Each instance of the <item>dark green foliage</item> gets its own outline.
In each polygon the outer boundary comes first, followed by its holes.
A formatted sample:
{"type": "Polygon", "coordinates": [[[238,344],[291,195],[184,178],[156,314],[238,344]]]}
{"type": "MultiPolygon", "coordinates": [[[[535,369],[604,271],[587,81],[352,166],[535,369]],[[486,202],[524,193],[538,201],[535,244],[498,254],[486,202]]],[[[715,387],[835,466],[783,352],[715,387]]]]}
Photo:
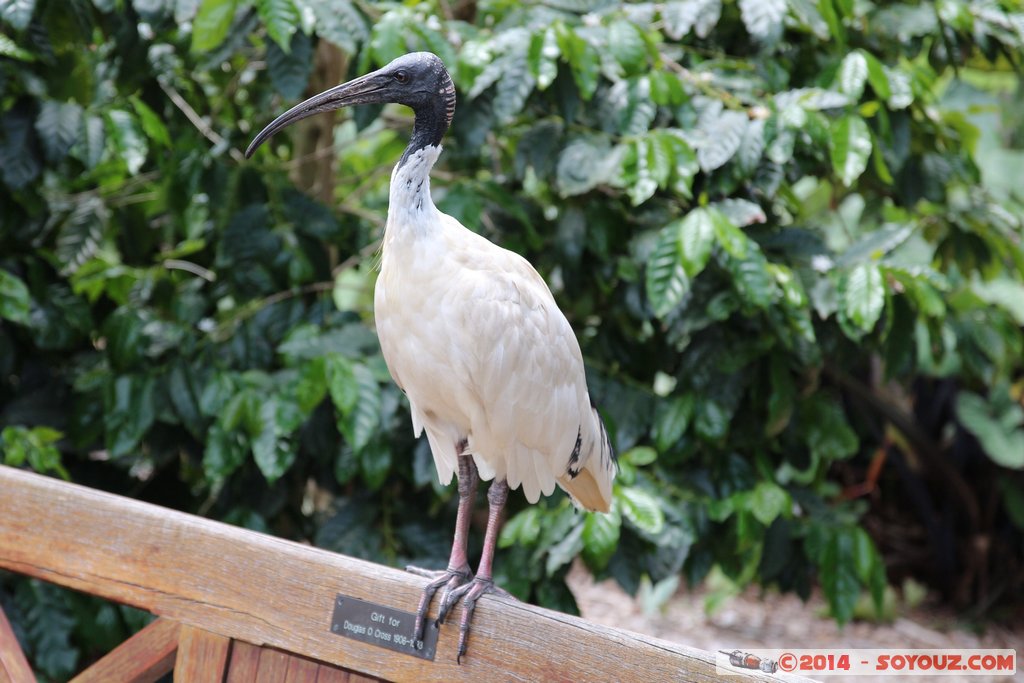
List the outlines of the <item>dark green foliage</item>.
{"type": "MultiPolygon", "coordinates": [[[[445,17],[450,3],[398,4],[293,0],[116,3],[0,0],[0,423],[4,462],[58,473],[84,483],[383,562],[443,564],[454,513],[453,491],[438,486],[427,446],[413,440],[406,402],[388,377],[372,327],[372,289],[389,172],[408,135],[407,111],[363,109],[340,115],[333,142],[310,150],[302,127],[276,138],[247,163],[240,152],[259,128],[318,83],[317,59],[343,59],[340,72],[355,76],[413,49],[442,54],[458,86],[459,107],[433,187],[439,205],[476,231],[527,256],[546,278],[581,339],[592,388],[622,461],[613,511],[607,518],[576,514],[561,495],[530,508],[514,495],[497,566],[503,585],[521,597],[572,610],[563,577],[575,556],[653,603],[666,598],[680,576],[695,583],[713,571],[738,585],[759,582],[806,594],[817,579],[839,621],[847,621],[862,590],[881,602],[887,554],[900,543],[886,529],[908,525],[922,530],[921,566],[893,565],[892,573],[917,572],[960,605],[1019,604],[1024,511],[1023,292],[1020,116],[999,117],[999,104],[1015,102],[1024,13],[1017,0],[952,0],[936,12],[930,3],[682,0],[663,3],[574,2],[461,4],[458,17],[445,17]],[[295,184],[326,154],[338,157],[330,176],[295,184]],[[885,458],[877,483],[870,463],[885,458]]],[[[67,607],[60,591],[5,576],[0,594],[45,675],[58,679],[103,648],[128,619],[67,607]]]]}

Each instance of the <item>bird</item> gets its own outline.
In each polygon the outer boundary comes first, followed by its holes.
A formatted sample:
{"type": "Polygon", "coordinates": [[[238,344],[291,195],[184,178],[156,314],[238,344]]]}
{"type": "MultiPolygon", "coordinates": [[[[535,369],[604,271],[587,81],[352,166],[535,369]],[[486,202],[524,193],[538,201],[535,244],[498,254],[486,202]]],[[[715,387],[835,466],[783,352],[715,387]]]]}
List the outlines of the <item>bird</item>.
{"type": "Polygon", "coordinates": [[[544,280],[524,257],[491,242],[435,207],[430,190],[430,174],[442,150],[442,141],[452,122],[456,105],[456,88],[440,57],[430,52],[414,52],[400,56],[379,69],[310,97],[277,117],[253,139],[246,152],[247,159],[270,137],[299,119],[353,105],[394,103],[410,107],[415,115],[411,137],[391,174],[388,211],[382,241],[380,270],[374,290],[374,320],[384,360],[395,383],[408,397],[414,435],[426,434],[440,483],[447,485],[457,476],[458,504],[452,549],[446,570],[435,572],[409,567],[410,571],[430,577],[417,606],[413,637],[421,639],[432,598],[442,588],[437,622],[442,624],[455,604],[462,601],[457,661],[465,657],[471,621],[479,597],[489,593],[505,593],[493,581],[493,563],[503,509],[510,491],[520,488],[531,505],[560,486],[578,509],[609,512],[617,463],[605,424],[589,395],[580,344],[544,280]],[[471,516],[479,480],[492,481],[487,494],[488,515],[481,558],[475,574],[471,571],[467,547],[471,516]]]}

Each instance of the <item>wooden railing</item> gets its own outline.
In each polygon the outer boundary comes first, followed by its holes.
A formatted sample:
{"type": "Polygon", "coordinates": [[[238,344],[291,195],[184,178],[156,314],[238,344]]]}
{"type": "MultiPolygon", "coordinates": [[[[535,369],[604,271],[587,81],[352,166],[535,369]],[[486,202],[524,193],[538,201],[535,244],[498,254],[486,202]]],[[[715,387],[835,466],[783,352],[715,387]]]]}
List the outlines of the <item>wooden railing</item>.
{"type": "MultiPolygon", "coordinates": [[[[717,681],[714,654],[612,628],[503,597],[487,596],[480,601],[474,619],[468,656],[456,663],[456,627],[441,626],[433,661],[354,639],[332,624],[339,595],[366,601],[386,610],[412,611],[425,581],[405,572],[0,465],[0,567],[146,610],[160,617],[80,675],[76,681],[153,681],[174,668],[176,681],[330,681],[380,679],[390,681],[717,681]]],[[[0,683],[35,681],[0,610],[0,683]]],[[[739,676],[745,680],[779,681],[779,676],[752,673],[739,676]]]]}

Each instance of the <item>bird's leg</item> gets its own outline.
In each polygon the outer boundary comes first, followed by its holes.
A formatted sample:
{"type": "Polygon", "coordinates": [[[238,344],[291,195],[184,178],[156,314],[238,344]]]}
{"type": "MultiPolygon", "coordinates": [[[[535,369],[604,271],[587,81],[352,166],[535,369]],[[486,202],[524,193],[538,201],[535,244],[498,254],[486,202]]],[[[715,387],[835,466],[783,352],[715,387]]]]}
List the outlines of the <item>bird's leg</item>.
{"type": "MultiPolygon", "coordinates": [[[[461,657],[465,655],[470,624],[477,600],[484,594],[498,592],[507,595],[505,591],[495,587],[493,580],[493,560],[501,524],[501,512],[507,500],[509,489],[506,481],[503,479],[494,481],[488,492],[489,513],[482,554],[477,573],[471,582],[457,588],[451,592],[451,605],[461,598],[463,602],[463,610],[459,625],[459,636],[457,662],[461,663],[461,657]]],[[[443,622],[450,605],[443,605],[437,621],[443,622]]]]}
{"type": "Polygon", "coordinates": [[[479,480],[477,469],[471,455],[462,455],[465,446],[465,441],[459,445],[458,465],[458,487],[459,499],[455,531],[452,549],[447,569],[441,572],[429,571],[409,566],[407,570],[418,575],[426,576],[432,579],[424,588],[417,610],[414,628],[414,636],[417,640],[422,639],[426,616],[433,596],[442,586],[446,587],[442,595],[442,609],[454,589],[470,580],[472,575],[468,560],[467,549],[469,528],[473,505],[479,480]]]}

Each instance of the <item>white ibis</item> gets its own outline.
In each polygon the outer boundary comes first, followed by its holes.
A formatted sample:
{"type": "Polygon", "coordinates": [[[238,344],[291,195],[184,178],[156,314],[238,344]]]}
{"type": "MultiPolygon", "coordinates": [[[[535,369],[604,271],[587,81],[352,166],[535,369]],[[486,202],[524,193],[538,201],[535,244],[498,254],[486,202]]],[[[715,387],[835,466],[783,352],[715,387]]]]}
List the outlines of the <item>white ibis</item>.
{"type": "Polygon", "coordinates": [[[257,135],[245,153],[247,157],[268,138],[291,123],[320,112],[357,104],[396,103],[411,107],[415,115],[412,138],[392,173],[381,269],[375,288],[375,320],[383,355],[394,381],[408,396],[415,435],[426,431],[440,482],[447,485],[457,471],[459,502],[453,546],[447,570],[439,572],[411,571],[431,577],[418,606],[414,637],[421,638],[432,595],[444,587],[437,621],[442,622],[454,603],[463,602],[457,658],[464,656],[471,617],[479,597],[495,590],[491,567],[507,492],[520,487],[531,504],[560,486],[580,508],[608,512],[617,465],[601,417],[590,401],[579,343],[541,276],[524,258],[481,237],[435,207],[430,194],[429,174],[441,152],[441,142],[451,122],[456,102],[454,85],[441,60],[433,53],[419,52],[400,56],[385,67],[310,98],[282,114],[257,135]],[[488,493],[489,512],[482,555],[475,577],[471,572],[467,554],[467,536],[478,479],[493,480],[488,493]]]}

